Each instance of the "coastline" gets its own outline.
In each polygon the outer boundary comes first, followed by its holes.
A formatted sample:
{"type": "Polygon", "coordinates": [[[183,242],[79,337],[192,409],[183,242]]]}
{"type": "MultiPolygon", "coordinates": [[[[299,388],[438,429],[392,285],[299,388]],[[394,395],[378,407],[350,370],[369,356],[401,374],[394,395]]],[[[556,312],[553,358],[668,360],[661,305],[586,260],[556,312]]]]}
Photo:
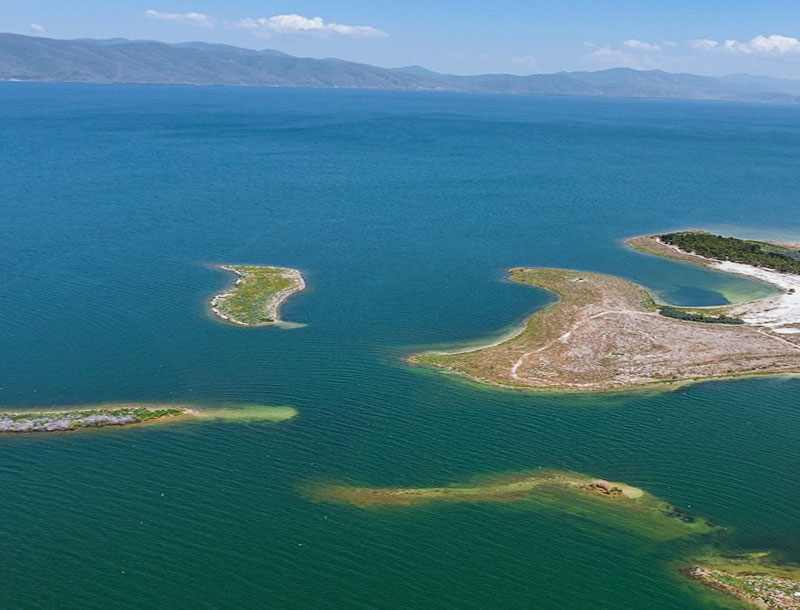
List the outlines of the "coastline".
{"type": "Polygon", "coordinates": [[[256,421],[279,422],[295,418],[298,413],[294,407],[262,405],[222,405],[218,407],[207,407],[195,404],[177,403],[104,403],[93,405],[73,405],[60,408],[50,407],[41,409],[7,410],[0,411],[0,435],[29,435],[69,433],[107,428],[130,428],[154,425],[208,421],[256,421]]]}
{"type": "MultiPolygon", "coordinates": [[[[637,284],[612,276],[567,270],[513,268],[508,270],[511,279],[556,293],[558,300],[530,315],[516,333],[464,350],[428,350],[408,355],[405,360],[408,364],[434,370],[477,384],[506,390],[553,394],[614,394],[636,392],[670,391],[690,384],[770,376],[792,378],[800,374],[800,343],[791,340],[800,330],[766,327],[753,322],[752,311],[775,312],[774,302],[789,296],[799,304],[791,312],[800,317],[800,276],[790,276],[799,290],[788,290],[771,276],[763,277],[764,271],[756,270],[758,280],[772,284],[781,291],[774,296],[713,308],[720,311],[741,314],[745,320],[738,326],[709,323],[705,321],[669,320],[659,312],[651,293],[637,284]],[[606,357],[591,345],[597,336],[602,340],[616,329],[625,333],[639,333],[643,338],[640,343],[655,341],[652,350],[665,343],[675,354],[663,359],[662,371],[656,365],[644,370],[639,364],[651,356],[635,341],[624,342],[607,340],[605,353],[623,359],[632,350],[632,368],[628,380],[620,367],[614,372],[605,365],[606,357]],[[569,377],[562,374],[563,370],[580,368],[574,354],[587,349],[599,368],[569,377]],[[603,298],[595,304],[586,300],[569,283],[604,284],[597,293],[603,298]],[[703,360],[686,348],[681,354],[680,339],[690,346],[694,341],[709,358],[703,360]],[[619,295],[628,292],[628,301],[621,306],[601,306],[601,302],[614,303],[619,295]],[[540,275],[562,273],[558,282],[540,275]],[[703,341],[695,340],[694,334],[703,335],[703,341]],[[745,362],[737,362],[735,353],[745,362]],[[588,325],[595,332],[585,332],[588,325]],[[564,303],[567,292],[571,297],[564,303]]],[[[624,241],[636,250],[702,265],[721,272],[729,272],[729,265],[679,250],[647,236],[637,236],[624,241]]]]}
{"type": "Polygon", "coordinates": [[[297,269],[285,267],[266,267],[280,272],[283,278],[290,280],[291,285],[274,293],[269,299],[264,308],[264,312],[269,321],[254,323],[249,323],[238,320],[222,311],[220,307],[221,303],[236,294],[236,289],[245,281],[247,273],[241,270],[238,265],[222,264],[213,266],[221,270],[232,273],[236,276],[234,282],[223,292],[213,296],[210,300],[209,309],[218,319],[233,325],[244,327],[275,326],[287,328],[292,328],[297,325],[285,321],[280,318],[280,309],[283,303],[295,294],[303,291],[308,287],[303,274],[297,269]]]}
{"type": "MultiPolygon", "coordinates": [[[[709,258],[695,253],[686,252],[672,245],[664,243],[657,235],[626,238],[623,242],[634,250],[673,260],[687,262],[702,266],[718,272],[732,274],[769,285],[778,291],[774,295],[716,308],[729,311],[731,315],[739,316],[750,325],[768,328],[772,332],[785,335],[800,334],[800,275],[785,273],[766,268],[740,263],[709,258]]],[[[776,246],[790,248],[794,244],[784,244],[776,242],[769,242],[776,246]]]]}

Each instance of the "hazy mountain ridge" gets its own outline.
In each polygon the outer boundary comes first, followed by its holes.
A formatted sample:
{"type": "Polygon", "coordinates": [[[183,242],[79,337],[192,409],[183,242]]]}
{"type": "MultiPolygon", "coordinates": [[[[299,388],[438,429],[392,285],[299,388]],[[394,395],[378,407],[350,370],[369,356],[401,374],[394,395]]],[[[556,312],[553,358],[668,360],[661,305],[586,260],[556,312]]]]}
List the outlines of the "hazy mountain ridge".
{"type": "Polygon", "coordinates": [[[800,81],[745,75],[734,75],[720,78],[621,68],[592,72],[568,72],[522,76],[503,74],[464,76],[440,74],[418,66],[390,69],[336,59],[317,59],[296,57],[278,51],[245,49],[228,45],[197,42],[170,44],[152,41],[134,41],[123,39],[95,40],[62,40],[0,33],[0,80],[106,83],[130,83],[352,88],[396,90],[434,90],[506,94],[595,96],[790,102],[800,101],[800,81]]]}

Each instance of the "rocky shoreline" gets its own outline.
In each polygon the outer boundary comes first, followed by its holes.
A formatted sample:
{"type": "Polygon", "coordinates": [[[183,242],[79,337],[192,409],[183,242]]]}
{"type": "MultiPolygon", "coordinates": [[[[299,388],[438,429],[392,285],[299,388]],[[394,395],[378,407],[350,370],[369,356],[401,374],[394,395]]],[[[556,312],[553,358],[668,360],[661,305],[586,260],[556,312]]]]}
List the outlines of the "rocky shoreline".
{"type": "Polygon", "coordinates": [[[219,265],[218,268],[236,275],[236,279],[231,288],[225,292],[213,296],[210,301],[210,309],[214,315],[228,323],[246,327],[273,325],[277,325],[283,322],[280,318],[280,308],[285,301],[293,295],[306,289],[306,283],[302,274],[299,270],[291,268],[255,266],[247,265],[219,265]],[[226,304],[230,299],[238,296],[243,285],[255,272],[270,272],[289,282],[288,286],[275,291],[270,294],[269,288],[265,286],[264,290],[267,294],[267,301],[263,305],[258,322],[244,321],[226,310],[226,304]]]}

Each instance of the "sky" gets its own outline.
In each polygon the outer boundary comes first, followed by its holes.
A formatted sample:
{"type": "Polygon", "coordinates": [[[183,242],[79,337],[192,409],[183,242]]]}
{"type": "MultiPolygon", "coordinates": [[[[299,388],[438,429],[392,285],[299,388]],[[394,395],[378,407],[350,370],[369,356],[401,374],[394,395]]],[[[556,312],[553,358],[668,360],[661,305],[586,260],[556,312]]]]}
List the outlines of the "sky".
{"type": "Polygon", "coordinates": [[[0,0],[0,31],[57,38],[107,38],[120,37],[170,42],[199,41],[222,43],[258,49],[270,48],[305,57],[334,57],[388,67],[419,65],[438,71],[459,74],[495,72],[523,74],[625,67],[714,75],[745,73],[800,79],[800,0],[661,0],[657,2],[625,0],[481,0],[326,0],[23,0],[0,0]]]}

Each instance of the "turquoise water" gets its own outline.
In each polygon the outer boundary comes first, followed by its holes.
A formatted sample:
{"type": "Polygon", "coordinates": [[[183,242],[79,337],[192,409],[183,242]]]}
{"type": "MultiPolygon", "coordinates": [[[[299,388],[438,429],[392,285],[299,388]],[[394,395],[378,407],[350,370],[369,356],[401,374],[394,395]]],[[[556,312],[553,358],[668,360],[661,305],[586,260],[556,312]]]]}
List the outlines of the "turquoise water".
{"type": "Polygon", "coordinates": [[[337,608],[688,609],[733,607],[675,576],[673,563],[706,541],[662,543],[601,519],[533,506],[451,505],[375,512],[309,502],[297,489],[306,481],[331,479],[380,486],[445,484],[475,475],[549,468],[570,469],[628,482],[728,528],[722,542],[731,547],[773,549],[800,561],[799,380],[767,379],[701,384],[671,393],[606,397],[547,397],[482,388],[404,365],[403,356],[420,346],[458,343],[500,333],[551,299],[542,292],[503,282],[503,269],[515,265],[566,266],[624,275],[681,304],[711,305],[760,293],[762,286],[626,251],[619,243],[625,236],[685,226],[730,229],[756,237],[799,237],[800,117],[796,108],[718,104],[229,88],[125,87],[1,84],[0,189],[2,193],[0,327],[0,404],[5,407],[121,401],[288,404],[301,415],[286,423],[225,422],[0,439],[0,608],[337,608]],[[285,305],[285,319],[309,324],[296,330],[244,329],[215,323],[207,316],[206,299],[230,280],[210,266],[223,261],[296,266],[306,274],[310,289],[285,305]]]}

